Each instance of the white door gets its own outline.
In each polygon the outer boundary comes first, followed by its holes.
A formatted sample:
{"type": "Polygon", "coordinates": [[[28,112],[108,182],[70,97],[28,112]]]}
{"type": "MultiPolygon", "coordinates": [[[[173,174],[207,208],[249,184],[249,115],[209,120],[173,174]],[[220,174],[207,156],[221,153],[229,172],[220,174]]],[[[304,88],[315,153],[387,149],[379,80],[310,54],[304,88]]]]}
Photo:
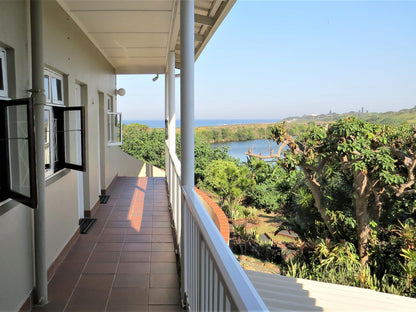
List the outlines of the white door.
{"type": "MultiPolygon", "coordinates": [[[[83,172],[81,171],[77,171],[77,178],[78,200],[78,209],[79,219],[85,218],[84,217],[84,191],[83,172]]],[[[81,87],[79,84],[75,84],[75,106],[81,106],[81,87]]],[[[81,150],[82,146],[81,145],[82,143],[80,137],[77,136],[77,140],[76,145],[77,150],[81,150]]],[[[79,129],[80,127],[81,120],[77,119],[76,122],[76,128],[79,129]]],[[[77,158],[81,157],[80,153],[77,153],[77,158]]],[[[81,163],[81,159],[77,159],[77,163],[81,163]]]]}

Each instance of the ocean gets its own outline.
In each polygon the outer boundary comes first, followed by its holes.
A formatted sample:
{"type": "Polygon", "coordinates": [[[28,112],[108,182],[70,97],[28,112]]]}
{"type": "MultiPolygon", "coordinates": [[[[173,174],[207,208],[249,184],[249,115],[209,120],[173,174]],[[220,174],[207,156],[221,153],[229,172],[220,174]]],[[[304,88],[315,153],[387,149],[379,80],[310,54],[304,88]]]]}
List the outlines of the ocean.
{"type": "MultiPolygon", "coordinates": [[[[270,119],[266,120],[260,119],[206,119],[195,119],[195,127],[212,126],[232,125],[241,124],[245,124],[268,123],[275,123],[280,120],[274,119],[270,119]]],[[[137,123],[141,124],[146,125],[152,128],[164,128],[165,124],[164,120],[123,120],[123,124],[137,123]]],[[[176,127],[180,127],[180,120],[176,120],[176,127]]]]}

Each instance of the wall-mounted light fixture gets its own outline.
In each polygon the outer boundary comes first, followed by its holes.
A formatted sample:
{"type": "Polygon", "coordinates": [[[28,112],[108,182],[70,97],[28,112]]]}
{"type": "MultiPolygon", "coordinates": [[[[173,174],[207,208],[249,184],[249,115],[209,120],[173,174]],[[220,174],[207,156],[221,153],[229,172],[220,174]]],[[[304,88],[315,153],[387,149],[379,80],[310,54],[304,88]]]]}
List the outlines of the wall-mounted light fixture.
{"type": "Polygon", "coordinates": [[[118,88],[120,89],[116,90],[116,94],[120,96],[124,96],[126,94],[126,90],[123,88],[118,88]]]}
{"type": "Polygon", "coordinates": [[[158,80],[159,78],[159,74],[158,74],[151,80],[154,82],[158,80]]]}

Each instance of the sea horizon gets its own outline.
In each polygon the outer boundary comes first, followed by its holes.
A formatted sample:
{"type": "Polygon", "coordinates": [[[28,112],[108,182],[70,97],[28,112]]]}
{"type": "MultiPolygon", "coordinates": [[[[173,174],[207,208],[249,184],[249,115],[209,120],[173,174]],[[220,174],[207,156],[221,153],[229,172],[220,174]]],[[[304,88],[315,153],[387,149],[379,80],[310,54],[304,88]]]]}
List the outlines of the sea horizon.
{"type": "MultiPolygon", "coordinates": [[[[249,124],[270,123],[275,123],[279,121],[279,119],[195,119],[195,127],[214,126],[234,125],[243,124],[249,124]]],[[[162,119],[148,119],[138,120],[123,120],[123,124],[126,125],[133,123],[136,123],[146,125],[152,128],[165,128],[165,121],[162,119]]],[[[176,127],[179,128],[180,126],[180,120],[176,120],[176,127]]]]}

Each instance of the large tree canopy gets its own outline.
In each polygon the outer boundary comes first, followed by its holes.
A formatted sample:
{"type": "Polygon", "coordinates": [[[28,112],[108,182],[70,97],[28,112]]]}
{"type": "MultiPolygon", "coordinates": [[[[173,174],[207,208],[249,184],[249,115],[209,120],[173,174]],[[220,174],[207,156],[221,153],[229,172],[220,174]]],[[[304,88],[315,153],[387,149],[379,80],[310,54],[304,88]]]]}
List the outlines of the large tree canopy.
{"type": "Polygon", "coordinates": [[[388,189],[393,190],[397,197],[415,192],[414,185],[415,181],[414,172],[416,161],[416,147],[415,130],[408,126],[392,127],[377,125],[352,117],[347,117],[325,127],[310,126],[306,132],[295,138],[288,133],[285,123],[276,124],[273,130],[274,139],[279,146],[278,154],[288,147],[284,154],[283,164],[288,169],[300,168],[304,174],[314,200],[314,205],[317,209],[330,234],[334,239],[337,235],[330,216],[332,198],[326,193],[329,178],[334,172],[342,171],[345,176],[345,181],[349,181],[353,194],[353,203],[357,234],[357,242],[360,259],[363,266],[368,263],[368,245],[370,240],[371,226],[377,226],[383,207],[383,197],[388,189]]]}

